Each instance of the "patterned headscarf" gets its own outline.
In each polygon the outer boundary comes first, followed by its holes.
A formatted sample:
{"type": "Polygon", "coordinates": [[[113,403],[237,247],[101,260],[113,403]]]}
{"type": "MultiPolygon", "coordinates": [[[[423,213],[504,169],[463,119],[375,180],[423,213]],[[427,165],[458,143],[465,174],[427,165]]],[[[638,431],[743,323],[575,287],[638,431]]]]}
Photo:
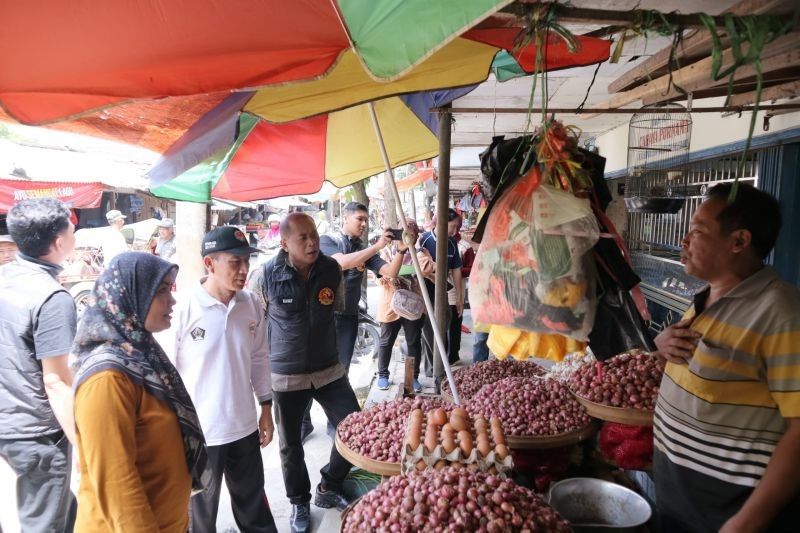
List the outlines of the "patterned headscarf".
{"type": "Polygon", "coordinates": [[[204,436],[193,404],[179,374],[151,333],[145,330],[145,320],[159,287],[167,275],[177,270],[177,266],[150,254],[135,252],[125,252],[115,257],[97,280],[76,336],[74,350],[76,354],[74,387],[76,391],[87,378],[98,372],[111,369],[123,372],[137,385],[168,405],[176,413],[183,438],[185,456],[195,492],[208,486],[210,472],[204,436]]]}

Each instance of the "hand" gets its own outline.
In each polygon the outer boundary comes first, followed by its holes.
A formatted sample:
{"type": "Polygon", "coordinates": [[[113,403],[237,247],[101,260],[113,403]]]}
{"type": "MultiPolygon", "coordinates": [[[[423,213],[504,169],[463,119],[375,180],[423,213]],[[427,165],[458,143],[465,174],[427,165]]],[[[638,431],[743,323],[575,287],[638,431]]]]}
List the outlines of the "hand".
{"type": "Polygon", "coordinates": [[[663,330],[655,339],[658,355],[672,363],[685,365],[692,356],[698,342],[702,336],[700,333],[690,329],[692,322],[691,320],[683,320],[663,330]]]}
{"type": "Polygon", "coordinates": [[[267,446],[273,439],[274,431],[274,426],[271,411],[271,406],[261,406],[261,414],[259,420],[259,436],[260,446],[263,448],[267,446]]]}
{"type": "Polygon", "coordinates": [[[718,532],[723,533],[746,533],[764,531],[766,528],[755,526],[747,523],[746,519],[742,517],[740,510],[740,513],[735,514],[725,522],[718,532]]]}
{"type": "Polygon", "coordinates": [[[393,235],[389,230],[385,230],[381,237],[377,240],[376,244],[378,251],[384,248],[394,240],[393,235]]]}
{"type": "MultiPolygon", "coordinates": [[[[401,253],[405,253],[409,248],[409,247],[405,242],[403,238],[401,238],[401,239],[397,241],[396,246],[397,251],[401,253]]],[[[405,238],[405,233],[403,235],[405,238]]]]}
{"type": "Polygon", "coordinates": [[[459,317],[463,316],[464,306],[464,302],[462,301],[457,301],[456,303],[456,307],[457,313],[459,317]]]}

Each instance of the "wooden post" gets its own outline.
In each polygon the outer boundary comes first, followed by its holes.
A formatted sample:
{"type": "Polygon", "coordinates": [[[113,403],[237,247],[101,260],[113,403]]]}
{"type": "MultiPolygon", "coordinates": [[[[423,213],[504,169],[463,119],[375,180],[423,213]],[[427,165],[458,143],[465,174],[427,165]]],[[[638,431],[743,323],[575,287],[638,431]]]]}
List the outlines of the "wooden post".
{"type": "MultiPolygon", "coordinates": [[[[435,228],[436,240],[436,272],[435,295],[435,312],[436,324],[443,339],[447,339],[449,306],[447,296],[448,254],[448,235],[447,231],[448,221],[449,199],[451,124],[451,115],[448,110],[451,106],[447,104],[440,115],[439,142],[439,178],[437,196],[437,223],[435,228]]],[[[448,358],[448,353],[440,353],[439,356],[434,356],[434,375],[437,394],[444,371],[442,360],[448,358]]]]}

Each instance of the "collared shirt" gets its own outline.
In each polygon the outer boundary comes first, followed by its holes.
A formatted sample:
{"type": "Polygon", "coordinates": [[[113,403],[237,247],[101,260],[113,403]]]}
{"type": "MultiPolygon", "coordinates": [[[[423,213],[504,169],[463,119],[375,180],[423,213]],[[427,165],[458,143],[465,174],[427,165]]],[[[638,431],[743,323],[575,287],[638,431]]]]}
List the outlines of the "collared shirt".
{"type": "Polygon", "coordinates": [[[159,237],[158,242],[156,248],[156,254],[165,260],[172,262],[172,258],[176,252],[176,245],[175,238],[174,235],[171,239],[167,240],[159,237]]]}
{"type": "Polygon", "coordinates": [[[708,486],[686,488],[699,507],[716,504],[710,500],[730,486],[753,488],[762,477],[777,443],[786,429],[786,418],[800,417],[800,290],[778,278],[773,269],[765,267],[741,283],[717,301],[706,307],[709,289],[702,291],[684,317],[693,320],[691,329],[703,334],[687,366],[667,363],[656,408],[654,433],[656,448],[666,457],[669,468],[659,473],[664,476],[680,476],[682,468],[703,474],[707,480],[722,483],[720,491],[708,486]]]}
{"type": "MultiPolygon", "coordinates": [[[[315,372],[292,374],[279,374],[272,372],[271,377],[271,383],[274,391],[283,392],[288,392],[322,387],[348,374],[339,362],[333,365],[315,372]]],[[[264,316],[268,314],[270,304],[267,291],[264,285],[264,266],[252,272],[248,282],[248,289],[256,294],[260,300],[264,316]]],[[[336,291],[333,305],[336,310],[343,309],[344,303],[344,281],[342,276],[339,286],[336,291]]],[[[285,256],[286,265],[295,270],[288,255],[282,252],[285,256]]]]}
{"type": "Polygon", "coordinates": [[[266,322],[257,296],[248,290],[237,291],[232,300],[226,305],[213,297],[198,283],[189,299],[177,307],[174,320],[175,350],[171,357],[184,382],[196,408],[208,446],[214,446],[229,443],[253,433],[257,428],[257,412],[255,406],[254,393],[259,402],[271,399],[272,391],[266,333],[266,322]]]}
{"type": "MultiPolygon", "coordinates": [[[[380,270],[386,263],[377,253],[361,264],[354,268],[343,270],[345,290],[345,303],[344,310],[339,314],[358,315],[358,306],[361,295],[363,278],[366,268],[379,275],[380,270]]],[[[329,257],[339,253],[348,254],[364,250],[362,239],[355,237],[349,237],[340,231],[332,234],[322,236],[320,240],[320,250],[329,257]]]]}

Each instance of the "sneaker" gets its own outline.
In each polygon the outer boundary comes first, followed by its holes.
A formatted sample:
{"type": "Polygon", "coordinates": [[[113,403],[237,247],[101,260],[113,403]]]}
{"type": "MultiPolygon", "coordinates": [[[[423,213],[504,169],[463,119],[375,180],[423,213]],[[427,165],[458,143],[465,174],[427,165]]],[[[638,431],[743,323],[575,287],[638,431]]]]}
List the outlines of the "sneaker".
{"type": "Polygon", "coordinates": [[[383,390],[388,390],[389,388],[389,379],[384,377],[379,377],[377,383],[378,389],[383,390]]]}
{"type": "Polygon", "coordinates": [[[418,379],[413,379],[412,384],[413,392],[418,393],[422,392],[422,386],[418,379]]]}
{"type": "Polygon", "coordinates": [[[292,506],[292,512],[290,520],[290,524],[292,533],[305,533],[310,531],[310,503],[304,503],[302,504],[297,504],[292,506]]]}
{"type": "Polygon", "coordinates": [[[322,508],[335,508],[341,511],[345,509],[349,505],[350,501],[341,493],[331,490],[324,490],[321,485],[317,485],[315,500],[314,502],[315,506],[322,508]]]}

